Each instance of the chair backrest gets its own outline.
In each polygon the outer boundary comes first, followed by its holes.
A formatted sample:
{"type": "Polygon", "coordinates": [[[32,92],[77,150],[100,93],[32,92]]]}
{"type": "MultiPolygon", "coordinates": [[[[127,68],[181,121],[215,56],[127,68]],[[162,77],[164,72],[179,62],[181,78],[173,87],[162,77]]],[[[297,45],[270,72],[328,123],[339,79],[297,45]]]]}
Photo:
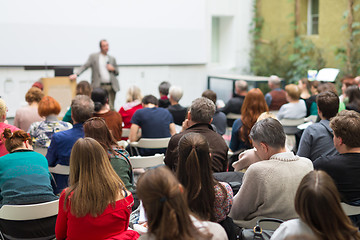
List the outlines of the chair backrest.
{"type": "Polygon", "coordinates": [[[65,165],[62,165],[58,164],[54,167],[49,167],[49,171],[52,173],[64,175],[69,175],[70,170],[69,166],[65,165]]]}
{"type": "Polygon", "coordinates": [[[3,205],[0,210],[0,219],[18,221],[23,221],[28,220],[39,219],[57,215],[58,214],[59,200],[54,200],[54,201],[36,204],[24,205],[3,205]]]}
{"type": "Polygon", "coordinates": [[[342,201],[341,205],[344,211],[347,216],[358,215],[360,214],[360,206],[354,206],[347,204],[343,202],[342,201]]]}
{"type": "Polygon", "coordinates": [[[241,118],[241,114],[230,113],[229,112],[226,116],[227,119],[231,119],[235,120],[241,118]]]}
{"type": "Polygon", "coordinates": [[[122,137],[129,137],[130,132],[130,128],[122,128],[122,137]]]}
{"type": "Polygon", "coordinates": [[[152,149],[161,148],[167,148],[170,140],[170,137],[166,138],[142,138],[137,142],[130,142],[130,145],[134,147],[145,148],[154,148],[152,149]]]}
{"type": "Polygon", "coordinates": [[[303,118],[299,119],[284,119],[280,120],[280,121],[284,128],[285,134],[290,135],[294,135],[299,129],[298,130],[297,126],[304,123],[305,121],[305,119],[303,118]]]}
{"type": "Polygon", "coordinates": [[[163,162],[164,156],[164,154],[157,154],[153,156],[143,156],[145,157],[138,156],[130,157],[130,160],[133,168],[143,168],[154,167],[165,163],[163,162]]]}
{"type": "Polygon", "coordinates": [[[49,148],[35,147],[34,146],[34,151],[43,155],[44,156],[46,156],[48,149],[49,148]]]}

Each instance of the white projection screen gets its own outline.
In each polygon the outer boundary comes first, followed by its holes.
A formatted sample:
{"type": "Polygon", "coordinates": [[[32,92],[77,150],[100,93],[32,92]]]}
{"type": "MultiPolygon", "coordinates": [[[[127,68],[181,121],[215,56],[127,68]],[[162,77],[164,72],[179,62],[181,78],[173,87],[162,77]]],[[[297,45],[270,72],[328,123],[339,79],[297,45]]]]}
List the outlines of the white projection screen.
{"type": "Polygon", "coordinates": [[[145,65],[168,64],[202,64],[206,62],[206,0],[63,0],[59,1],[43,0],[12,0],[0,2],[0,66],[37,66],[52,65],[56,66],[81,65],[86,61],[90,53],[99,52],[99,40],[107,39],[110,46],[109,54],[116,57],[118,65],[145,65]]]}

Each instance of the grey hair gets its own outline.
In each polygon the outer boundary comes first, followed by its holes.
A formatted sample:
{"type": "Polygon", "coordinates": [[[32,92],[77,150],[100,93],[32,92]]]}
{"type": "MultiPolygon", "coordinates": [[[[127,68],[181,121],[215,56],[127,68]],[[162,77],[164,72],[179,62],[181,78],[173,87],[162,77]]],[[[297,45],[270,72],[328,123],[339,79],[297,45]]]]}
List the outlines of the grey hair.
{"type": "Polygon", "coordinates": [[[274,75],[271,75],[269,78],[269,83],[271,83],[277,86],[280,86],[281,80],[278,76],[274,75]]]}
{"type": "Polygon", "coordinates": [[[277,149],[285,147],[285,143],[286,137],[282,124],[277,120],[273,118],[267,118],[262,120],[255,123],[250,132],[249,136],[253,141],[266,144],[269,146],[277,149]]]}
{"type": "Polygon", "coordinates": [[[235,87],[241,91],[248,91],[248,85],[246,81],[242,80],[239,80],[235,82],[235,87]]]}
{"type": "Polygon", "coordinates": [[[77,123],[82,123],[84,122],[92,116],[94,112],[94,103],[89,96],[85,95],[78,95],[72,100],[71,107],[71,112],[72,116],[77,123]]]}
{"type": "Polygon", "coordinates": [[[179,102],[183,95],[183,91],[181,87],[177,86],[171,86],[169,90],[169,94],[172,99],[176,102],[179,102]]]}
{"type": "Polygon", "coordinates": [[[210,123],[211,119],[212,119],[214,114],[215,114],[216,108],[215,104],[209,99],[204,97],[200,97],[200,98],[195,99],[192,103],[190,107],[191,120],[197,123],[210,123]]]}
{"type": "Polygon", "coordinates": [[[169,82],[165,81],[164,81],[162,82],[161,82],[158,88],[159,92],[164,95],[168,95],[169,91],[169,89],[171,85],[169,82]]]}

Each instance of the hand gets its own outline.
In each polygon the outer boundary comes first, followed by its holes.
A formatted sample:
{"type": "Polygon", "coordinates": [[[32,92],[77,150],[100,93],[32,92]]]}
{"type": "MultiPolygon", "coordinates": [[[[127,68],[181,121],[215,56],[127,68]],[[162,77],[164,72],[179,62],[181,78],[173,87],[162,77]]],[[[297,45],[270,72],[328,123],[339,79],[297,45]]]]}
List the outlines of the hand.
{"type": "Polygon", "coordinates": [[[73,74],[69,76],[70,80],[73,81],[77,79],[77,74],[73,74]]]}
{"type": "Polygon", "coordinates": [[[112,64],[107,64],[107,70],[111,72],[114,72],[115,70],[114,66],[110,65],[112,64]]]}
{"type": "Polygon", "coordinates": [[[189,120],[187,119],[185,119],[182,124],[182,131],[183,131],[190,127],[189,120]]]}

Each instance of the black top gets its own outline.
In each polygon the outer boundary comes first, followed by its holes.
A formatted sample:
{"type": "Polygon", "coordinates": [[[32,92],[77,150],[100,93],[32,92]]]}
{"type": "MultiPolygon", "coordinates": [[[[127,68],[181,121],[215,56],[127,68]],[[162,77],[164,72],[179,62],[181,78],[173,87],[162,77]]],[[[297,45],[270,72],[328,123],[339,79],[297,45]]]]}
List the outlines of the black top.
{"type": "Polygon", "coordinates": [[[174,104],[176,105],[171,105],[167,108],[170,113],[172,114],[174,122],[176,125],[180,125],[181,126],[187,115],[188,110],[186,109],[188,108],[183,107],[179,104],[174,104]]]}
{"type": "Polygon", "coordinates": [[[323,170],[329,174],[333,179],[340,193],[342,201],[349,203],[360,200],[360,153],[346,153],[342,154],[333,156],[324,156],[317,159],[314,163],[314,168],[319,170],[323,170]]]}

